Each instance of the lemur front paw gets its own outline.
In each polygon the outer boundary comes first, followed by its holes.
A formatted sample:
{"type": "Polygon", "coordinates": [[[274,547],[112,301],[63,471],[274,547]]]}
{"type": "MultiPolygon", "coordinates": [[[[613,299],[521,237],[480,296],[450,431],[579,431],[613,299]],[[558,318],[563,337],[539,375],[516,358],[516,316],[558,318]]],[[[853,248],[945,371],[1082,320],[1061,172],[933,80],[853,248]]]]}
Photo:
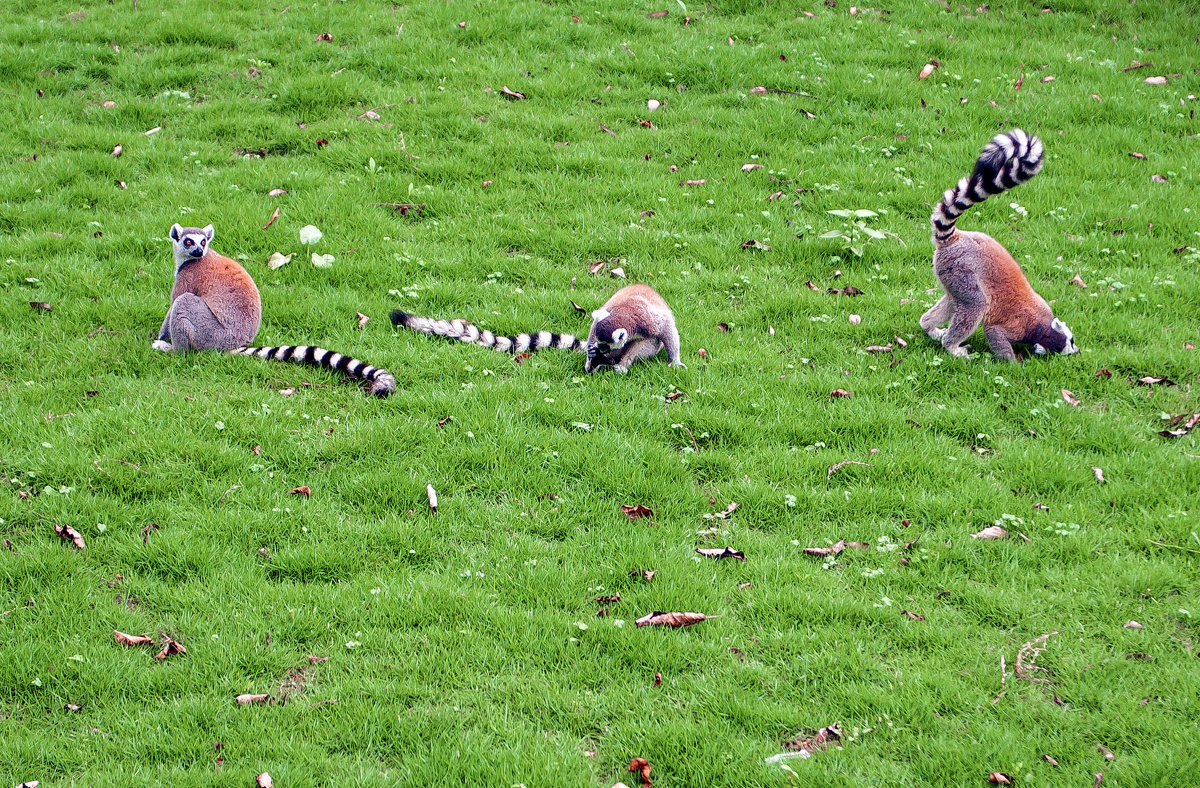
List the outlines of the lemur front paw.
{"type": "Polygon", "coordinates": [[[961,345],[953,348],[945,348],[952,356],[960,358],[968,358],[970,351],[970,345],[961,345]]]}
{"type": "Polygon", "coordinates": [[[932,328],[926,332],[928,336],[932,339],[936,341],[941,339],[945,332],[945,330],[941,328],[932,328]]]}
{"type": "Polygon", "coordinates": [[[626,374],[629,370],[628,366],[618,364],[613,366],[613,370],[617,373],[622,374],[626,374]]]}
{"type": "Polygon", "coordinates": [[[670,362],[668,366],[671,367],[678,368],[686,370],[687,366],[682,361],[676,360],[677,361],[670,362]]]}
{"type": "Polygon", "coordinates": [[[174,349],[171,343],[161,340],[156,340],[151,345],[152,349],[164,352],[170,352],[174,349]]]}

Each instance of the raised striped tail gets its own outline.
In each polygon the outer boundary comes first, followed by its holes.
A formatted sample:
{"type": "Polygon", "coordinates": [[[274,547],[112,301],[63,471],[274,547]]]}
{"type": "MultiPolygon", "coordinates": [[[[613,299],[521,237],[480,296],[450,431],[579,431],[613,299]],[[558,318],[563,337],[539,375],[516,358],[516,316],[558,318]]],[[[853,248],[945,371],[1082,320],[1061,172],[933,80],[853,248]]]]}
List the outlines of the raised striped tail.
{"type": "Polygon", "coordinates": [[[1026,182],[1035,176],[1043,167],[1043,145],[1039,138],[1029,135],[1020,128],[996,135],[983,149],[970,176],[962,178],[955,186],[948,190],[931,215],[934,245],[940,247],[950,240],[956,232],[955,221],[970,207],[988,198],[1026,182]]]}
{"type": "Polygon", "coordinates": [[[461,319],[441,320],[413,315],[400,310],[393,310],[390,315],[393,324],[412,330],[491,348],[498,351],[517,354],[551,348],[570,350],[578,352],[586,352],[586,341],[570,334],[562,334],[544,331],[533,334],[522,333],[514,336],[498,336],[461,319]]]}
{"type": "Polygon", "coordinates": [[[297,363],[330,370],[342,373],[352,378],[369,382],[368,392],[379,397],[386,397],[395,391],[396,385],[394,377],[386,370],[372,366],[358,359],[315,346],[243,347],[234,348],[230,353],[255,357],[266,360],[297,363]]]}

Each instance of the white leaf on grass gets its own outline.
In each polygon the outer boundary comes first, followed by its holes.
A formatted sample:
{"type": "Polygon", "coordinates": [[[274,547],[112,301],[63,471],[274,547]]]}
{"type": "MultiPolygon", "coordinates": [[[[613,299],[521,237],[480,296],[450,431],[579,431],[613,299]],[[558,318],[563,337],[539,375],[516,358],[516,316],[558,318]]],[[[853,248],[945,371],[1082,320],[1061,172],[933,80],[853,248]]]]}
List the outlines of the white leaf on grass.
{"type": "Polygon", "coordinates": [[[270,270],[275,270],[289,263],[294,255],[294,253],[285,255],[277,251],[272,253],[267,263],[270,270]]]}
{"type": "Polygon", "coordinates": [[[971,535],[972,538],[988,540],[995,539],[1002,539],[1007,538],[1008,534],[1005,528],[995,525],[985,528],[977,533],[971,535]]]}
{"type": "Polygon", "coordinates": [[[314,252],[311,257],[313,265],[319,268],[330,268],[336,258],[331,254],[319,254],[314,252]]]}
{"type": "Polygon", "coordinates": [[[306,225],[299,230],[300,243],[308,245],[314,244],[321,240],[323,233],[316,227],[312,225],[306,225]]]}

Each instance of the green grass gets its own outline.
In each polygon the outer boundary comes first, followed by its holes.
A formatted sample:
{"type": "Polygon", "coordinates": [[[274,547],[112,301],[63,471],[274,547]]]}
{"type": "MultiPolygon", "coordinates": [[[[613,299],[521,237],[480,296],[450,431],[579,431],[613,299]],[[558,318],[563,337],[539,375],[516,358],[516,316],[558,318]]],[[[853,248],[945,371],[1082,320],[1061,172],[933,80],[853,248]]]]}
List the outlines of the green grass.
{"type": "Polygon", "coordinates": [[[1165,786],[1193,785],[1200,760],[1200,603],[1197,438],[1160,439],[1164,415],[1198,410],[1200,260],[1195,3],[991,3],[987,10],[906,0],[850,16],[849,4],[723,2],[689,11],[664,1],[617,10],[607,3],[170,2],[10,0],[0,10],[0,109],[9,124],[0,151],[0,465],[7,488],[0,505],[0,701],[0,784],[246,786],[264,769],[281,785],[635,785],[630,758],[648,758],[657,785],[981,786],[995,769],[1028,786],[1165,786]],[[996,131],[1017,124],[1045,139],[1047,164],[1037,180],[971,211],[960,224],[998,237],[1074,332],[1082,354],[1002,366],[988,355],[955,361],[920,334],[916,319],[932,300],[928,212],[996,131]],[[399,391],[380,402],[321,372],[216,355],[168,356],[151,351],[173,276],[167,232],[172,222],[216,225],[215,249],[244,260],[264,295],[263,343],[319,343],[391,369],[399,391]],[[582,374],[580,357],[546,352],[525,361],[391,329],[389,309],[467,318],[498,331],[587,331],[587,316],[623,282],[586,272],[601,257],[659,289],[677,313],[688,371],[641,363],[626,376],[582,374]],[[840,720],[852,740],[783,771],[763,764],[787,740],[840,720]],[[884,211],[870,225],[900,237],[869,242],[861,259],[821,235],[842,208],[884,211]],[[1000,675],[1023,644],[1050,630],[1043,686],[1000,675]],[[165,661],[114,644],[111,630],[175,636],[189,652],[165,661]],[[699,611],[721,617],[684,630],[636,629],[633,619],[655,610],[699,611]],[[332,268],[313,268],[297,239],[301,225],[319,226],[332,268]],[[304,686],[280,706],[241,708],[240,692],[281,693],[300,669],[304,686]],[[976,541],[968,536],[1007,514],[1030,540],[976,541]],[[801,551],[842,538],[876,544],[826,563],[801,551]],[[746,562],[698,560],[695,546],[744,549],[746,562]],[[54,536],[52,522],[76,526],[89,545],[79,553],[54,536]],[[374,202],[426,203],[418,217],[400,217],[374,202]],[[864,290],[857,299],[812,292],[804,282],[864,290]],[[898,335],[909,343],[891,356],[863,352],[898,335]],[[651,506],[653,520],[627,520],[619,504],[651,506]],[[301,253],[277,272],[264,264],[275,251],[301,253]],[[1132,385],[1142,375],[1168,375],[1178,387],[1132,385]],[[603,619],[589,597],[620,592],[603,619]],[[927,81],[916,76],[930,57],[944,63],[927,81]],[[440,512],[429,513],[424,486],[438,489],[440,512]],[[703,517],[738,502],[728,520],[703,517]],[[759,85],[803,94],[750,94],[759,85]],[[654,568],[651,584],[626,574],[654,568]]]}

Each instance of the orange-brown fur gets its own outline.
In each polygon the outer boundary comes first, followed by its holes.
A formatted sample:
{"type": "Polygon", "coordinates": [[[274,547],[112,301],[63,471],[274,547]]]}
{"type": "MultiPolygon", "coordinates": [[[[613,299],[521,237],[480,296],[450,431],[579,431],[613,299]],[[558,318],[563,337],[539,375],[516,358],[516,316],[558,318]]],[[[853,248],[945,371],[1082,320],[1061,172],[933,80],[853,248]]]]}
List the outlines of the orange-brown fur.
{"type": "Polygon", "coordinates": [[[209,248],[202,258],[194,262],[189,262],[178,271],[171,296],[172,304],[184,293],[191,293],[202,298],[219,320],[227,326],[239,325],[244,327],[234,345],[246,344],[254,339],[261,322],[261,298],[255,283],[248,272],[236,261],[209,248]]]}

